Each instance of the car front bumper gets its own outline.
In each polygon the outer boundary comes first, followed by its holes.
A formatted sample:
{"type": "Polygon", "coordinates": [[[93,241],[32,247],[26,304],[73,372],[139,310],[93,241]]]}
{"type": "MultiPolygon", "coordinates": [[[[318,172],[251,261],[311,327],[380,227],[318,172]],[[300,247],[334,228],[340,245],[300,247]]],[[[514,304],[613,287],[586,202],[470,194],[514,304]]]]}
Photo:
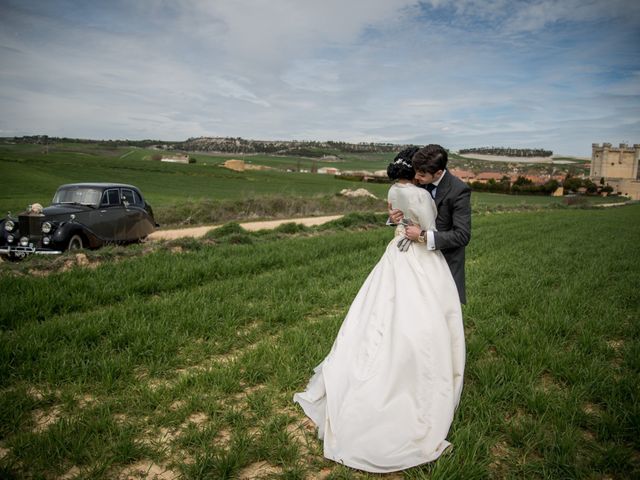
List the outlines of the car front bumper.
{"type": "Polygon", "coordinates": [[[16,256],[21,257],[31,254],[38,254],[47,255],[62,254],[62,251],[37,248],[32,246],[0,246],[0,254],[4,254],[16,256]]]}

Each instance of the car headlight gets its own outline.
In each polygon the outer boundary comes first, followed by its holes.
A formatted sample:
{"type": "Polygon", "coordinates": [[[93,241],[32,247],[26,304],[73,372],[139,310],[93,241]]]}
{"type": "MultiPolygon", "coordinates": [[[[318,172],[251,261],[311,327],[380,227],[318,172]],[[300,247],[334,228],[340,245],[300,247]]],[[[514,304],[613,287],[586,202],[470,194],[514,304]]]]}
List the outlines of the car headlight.
{"type": "Polygon", "coordinates": [[[25,247],[28,246],[29,242],[29,238],[27,237],[21,237],[20,240],[20,245],[25,247]]]}
{"type": "Polygon", "coordinates": [[[13,235],[9,234],[7,236],[7,242],[9,243],[13,243],[15,239],[15,237],[13,235]]]}
{"type": "Polygon", "coordinates": [[[43,244],[45,245],[49,245],[50,243],[50,237],[46,236],[44,236],[42,240],[43,244]]]}
{"type": "Polygon", "coordinates": [[[13,231],[15,227],[15,223],[11,220],[6,220],[4,227],[6,231],[11,232],[13,231]]]}
{"type": "Polygon", "coordinates": [[[42,232],[46,234],[50,233],[53,227],[52,226],[51,222],[47,222],[49,221],[42,223],[42,232]]]}

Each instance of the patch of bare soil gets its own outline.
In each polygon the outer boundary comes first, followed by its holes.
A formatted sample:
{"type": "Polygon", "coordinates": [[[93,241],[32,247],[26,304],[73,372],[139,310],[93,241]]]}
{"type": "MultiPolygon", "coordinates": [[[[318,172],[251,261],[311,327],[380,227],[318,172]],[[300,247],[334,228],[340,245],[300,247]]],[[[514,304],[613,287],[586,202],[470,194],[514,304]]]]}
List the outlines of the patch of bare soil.
{"type": "Polygon", "coordinates": [[[116,423],[121,424],[125,423],[126,422],[128,418],[127,415],[121,413],[117,413],[113,415],[113,417],[116,423]]]}
{"type": "Polygon", "coordinates": [[[71,468],[61,476],[60,476],[58,480],[70,480],[74,478],[78,477],[81,472],[80,468],[76,466],[74,466],[71,468]]]}
{"type": "Polygon", "coordinates": [[[222,429],[214,439],[213,442],[216,447],[220,447],[226,449],[230,443],[231,437],[231,431],[228,429],[222,429]]]}
{"type": "Polygon", "coordinates": [[[324,480],[330,476],[334,469],[330,468],[324,468],[318,472],[315,472],[311,474],[306,477],[307,480],[324,480]]]}
{"type": "Polygon", "coordinates": [[[60,419],[62,412],[61,406],[54,406],[47,410],[39,409],[34,411],[33,416],[34,421],[35,425],[33,432],[42,432],[47,430],[51,425],[55,423],[60,419]]]}
{"type": "Polygon", "coordinates": [[[538,386],[545,392],[556,391],[564,389],[565,387],[562,382],[557,379],[547,372],[540,377],[538,386]]]}
{"type": "Polygon", "coordinates": [[[618,355],[624,347],[624,340],[608,340],[607,343],[608,347],[615,351],[618,355]]]}
{"type": "Polygon", "coordinates": [[[96,403],[97,402],[97,398],[92,395],[88,394],[84,395],[78,399],[78,405],[80,408],[84,408],[92,405],[96,403]]]}
{"type": "Polygon", "coordinates": [[[40,277],[45,277],[53,273],[60,272],[66,272],[77,266],[83,268],[95,269],[102,263],[98,260],[90,261],[86,254],[82,253],[77,253],[74,259],[68,259],[64,261],[60,267],[57,262],[46,268],[35,268],[28,270],[28,273],[33,276],[40,277]]]}
{"type": "Polygon", "coordinates": [[[39,401],[43,400],[44,398],[48,393],[40,389],[31,386],[27,388],[26,393],[33,399],[39,401]]]}
{"type": "Polygon", "coordinates": [[[177,400],[170,405],[169,409],[173,411],[175,411],[179,410],[186,405],[187,402],[183,400],[177,400]]]}
{"type": "Polygon", "coordinates": [[[62,415],[62,407],[56,405],[47,410],[38,409],[33,412],[33,419],[35,426],[33,429],[34,432],[43,432],[59,420],[62,415]]]}
{"type": "Polygon", "coordinates": [[[507,467],[505,463],[509,458],[512,454],[512,453],[507,443],[503,441],[499,441],[491,447],[490,454],[491,452],[491,462],[488,468],[498,476],[504,474],[507,467]]]}
{"type": "Polygon", "coordinates": [[[260,461],[252,464],[241,470],[238,475],[238,480],[249,480],[258,479],[277,474],[281,473],[282,469],[279,467],[274,466],[264,461],[260,461]]]}
{"type": "Polygon", "coordinates": [[[300,420],[290,424],[286,427],[286,431],[290,436],[300,447],[303,455],[310,455],[312,447],[311,443],[317,437],[316,432],[316,426],[310,419],[305,416],[300,420]]]}
{"type": "Polygon", "coordinates": [[[505,420],[510,423],[515,424],[519,424],[527,420],[531,420],[531,415],[518,407],[514,413],[509,413],[505,416],[505,420]]]}
{"type": "Polygon", "coordinates": [[[582,408],[584,412],[588,415],[599,416],[602,414],[602,408],[599,406],[595,404],[588,402],[584,404],[582,408]]]}
{"type": "Polygon", "coordinates": [[[199,426],[203,424],[208,420],[208,416],[204,413],[200,412],[196,412],[196,413],[190,415],[183,424],[183,426],[187,426],[189,424],[194,424],[197,426],[199,426]]]}
{"type": "Polygon", "coordinates": [[[163,465],[157,464],[150,460],[143,460],[135,464],[129,466],[122,470],[118,476],[118,480],[138,480],[142,479],[149,480],[172,480],[180,478],[180,474],[169,469],[163,465]]]}

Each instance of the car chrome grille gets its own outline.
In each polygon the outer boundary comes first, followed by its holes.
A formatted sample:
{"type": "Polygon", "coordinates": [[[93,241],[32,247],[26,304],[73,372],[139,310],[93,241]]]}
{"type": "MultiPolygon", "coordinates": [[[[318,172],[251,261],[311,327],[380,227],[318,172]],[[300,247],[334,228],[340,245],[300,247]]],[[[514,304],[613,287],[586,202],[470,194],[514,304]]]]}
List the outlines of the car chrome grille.
{"type": "Polygon", "coordinates": [[[25,215],[21,215],[19,218],[19,231],[21,236],[27,236],[29,237],[33,235],[40,236],[41,234],[41,228],[42,218],[41,216],[25,215]]]}

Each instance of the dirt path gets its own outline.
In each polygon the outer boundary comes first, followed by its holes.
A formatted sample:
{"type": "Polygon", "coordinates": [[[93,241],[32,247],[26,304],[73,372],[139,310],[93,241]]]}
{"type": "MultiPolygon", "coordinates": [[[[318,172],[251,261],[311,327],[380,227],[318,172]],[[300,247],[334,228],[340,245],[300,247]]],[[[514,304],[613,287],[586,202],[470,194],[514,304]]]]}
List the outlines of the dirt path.
{"type": "MultiPolygon", "coordinates": [[[[284,219],[268,221],[247,222],[239,224],[246,230],[253,231],[275,228],[280,225],[286,223],[292,223],[302,224],[306,226],[311,226],[320,225],[342,217],[344,215],[333,215],[331,216],[313,217],[289,219],[284,219]]],[[[210,225],[197,227],[168,230],[159,230],[150,234],[148,238],[150,241],[159,240],[171,240],[186,237],[193,237],[195,238],[204,236],[209,231],[220,227],[222,225],[210,225]]]]}

